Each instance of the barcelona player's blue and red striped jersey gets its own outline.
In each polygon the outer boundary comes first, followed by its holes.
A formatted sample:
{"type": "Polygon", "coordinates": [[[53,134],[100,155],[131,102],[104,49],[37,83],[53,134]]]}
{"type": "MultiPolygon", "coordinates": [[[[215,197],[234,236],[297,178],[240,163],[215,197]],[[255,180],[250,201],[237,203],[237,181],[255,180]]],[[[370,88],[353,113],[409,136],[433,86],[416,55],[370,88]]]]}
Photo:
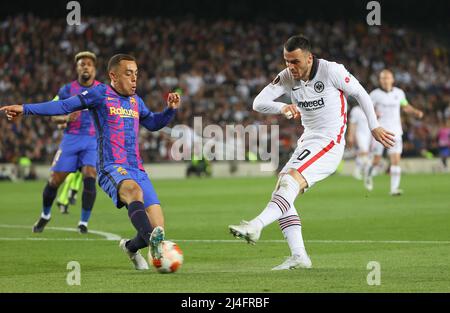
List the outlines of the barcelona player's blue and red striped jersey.
{"type": "MultiPolygon", "coordinates": [[[[67,123],[67,127],[65,128],[64,133],[74,135],[82,135],[95,136],[95,128],[91,117],[87,109],[80,112],[73,121],[67,123]]],[[[83,86],[76,80],[61,87],[58,93],[56,100],[63,100],[79,94],[88,89],[96,86],[100,84],[100,81],[95,81],[91,86],[87,87],[83,86]]]]}
{"type": "Polygon", "coordinates": [[[62,115],[81,110],[88,109],[93,119],[96,129],[98,154],[97,163],[97,168],[102,171],[107,165],[118,164],[127,167],[143,169],[142,160],[140,156],[138,139],[139,133],[139,124],[153,132],[166,126],[173,118],[176,110],[167,108],[162,112],[154,113],[149,110],[138,95],[128,96],[121,95],[110,86],[101,83],[96,86],[82,92],[78,95],[62,100],[33,104],[24,104],[24,115],[62,115]]]}

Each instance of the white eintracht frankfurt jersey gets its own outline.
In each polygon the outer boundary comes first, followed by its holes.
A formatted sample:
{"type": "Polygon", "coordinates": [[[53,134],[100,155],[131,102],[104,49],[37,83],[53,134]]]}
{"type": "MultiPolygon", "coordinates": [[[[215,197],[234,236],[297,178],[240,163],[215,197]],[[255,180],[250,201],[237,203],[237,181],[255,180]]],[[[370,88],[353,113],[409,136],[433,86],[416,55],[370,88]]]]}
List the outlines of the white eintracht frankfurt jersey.
{"type": "Polygon", "coordinates": [[[376,112],[379,116],[379,121],[380,125],[390,131],[391,131],[397,135],[401,135],[403,134],[401,122],[401,114],[400,110],[401,106],[408,104],[404,91],[399,88],[395,87],[390,91],[388,92],[378,88],[372,91],[370,95],[374,104],[376,112]]]}
{"type": "Polygon", "coordinates": [[[371,133],[369,128],[368,125],[367,119],[365,115],[360,106],[354,106],[350,112],[349,122],[352,124],[355,124],[355,133],[358,134],[362,134],[360,135],[371,137],[371,133]]]}
{"type": "Polygon", "coordinates": [[[254,100],[253,108],[258,112],[280,114],[284,103],[274,101],[284,94],[290,95],[293,104],[297,104],[301,114],[302,125],[306,128],[301,138],[321,136],[330,138],[338,143],[344,142],[344,135],[346,127],[346,116],[347,104],[346,97],[352,95],[358,102],[368,119],[370,129],[378,128],[378,123],[370,97],[355,77],[348,72],[343,65],[314,57],[311,74],[307,82],[294,79],[289,69],[282,70],[272,83],[266,86],[254,100]]]}

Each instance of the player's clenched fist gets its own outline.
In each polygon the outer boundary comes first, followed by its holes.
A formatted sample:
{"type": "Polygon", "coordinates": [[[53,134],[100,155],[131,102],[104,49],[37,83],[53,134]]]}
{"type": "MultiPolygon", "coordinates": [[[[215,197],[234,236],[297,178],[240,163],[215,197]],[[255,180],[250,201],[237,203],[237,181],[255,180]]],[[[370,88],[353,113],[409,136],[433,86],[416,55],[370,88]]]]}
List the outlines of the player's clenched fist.
{"type": "Polygon", "coordinates": [[[181,100],[181,98],[179,94],[177,93],[169,93],[167,100],[168,107],[172,109],[176,109],[180,106],[181,100]]]}
{"type": "Polygon", "coordinates": [[[23,106],[21,105],[10,105],[8,106],[0,107],[0,111],[4,111],[9,121],[14,121],[18,118],[23,114],[23,106]]]}
{"type": "Polygon", "coordinates": [[[296,119],[300,118],[300,113],[297,106],[298,105],[292,104],[288,105],[285,105],[281,110],[281,111],[285,116],[287,119],[291,119],[292,118],[296,119]]]}

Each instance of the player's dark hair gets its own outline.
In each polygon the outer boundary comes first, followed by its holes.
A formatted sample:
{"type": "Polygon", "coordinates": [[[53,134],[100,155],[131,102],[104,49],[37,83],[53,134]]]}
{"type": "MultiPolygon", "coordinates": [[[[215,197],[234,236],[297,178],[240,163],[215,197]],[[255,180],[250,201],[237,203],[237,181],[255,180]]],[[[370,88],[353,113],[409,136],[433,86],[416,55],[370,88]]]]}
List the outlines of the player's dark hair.
{"type": "Polygon", "coordinates": [[[284,49],[288,52],[291,52],[300,49],[303,51],[307,51],[311,52],[312,47],[310,42],[307,38],[302,35],[296,35],[291,37],[286,41],[284,45],[284,49]]]}
{"type": "Polygon", "coordinates": [[[134,58],[133,56],[126,54],[117,54],[113,56],[112,56],[109,61],[108,64],[108,72],[109,72],[115,67],[120,64],[120,62],[124,60],[127,61],[132,61],[136,62],[135,56],[134,58]]]}

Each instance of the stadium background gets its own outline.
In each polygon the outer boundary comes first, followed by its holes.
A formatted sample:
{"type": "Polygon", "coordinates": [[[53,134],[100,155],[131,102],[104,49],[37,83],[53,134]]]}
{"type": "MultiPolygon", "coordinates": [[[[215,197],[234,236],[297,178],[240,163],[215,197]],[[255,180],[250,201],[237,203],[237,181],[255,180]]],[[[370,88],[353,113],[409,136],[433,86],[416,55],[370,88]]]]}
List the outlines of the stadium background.
{"type": "MultiPolygon", "coordinates": [[[[450,1],[381,1],[382,27],[368,27],[366,23],[366,1],[167,1],[103,1],[81,1],[83,26],[75,29],[66,25],[66,1],[16,1],[0,3],[0,103],[51,100],[61,85],[75,78],[73,56],[80,49],[91,49],[99,55],[98,78],[105,81],[106,60],[115,52],[128,52],[137,56],[141,70],[138,91],[152,109],[159,110],[164,103],[164,94],[178,87],[184,91],[182,108],[172,126],[179,123],[191,124],[193,116],[200,115],[210,123],[225,124],[271,123],[280,124],[284,154],[290,152],[302,129],[279,117],[259,115],[251,110],[252,97],[283,68],[281,45],[288,36],[301,31],[312,38],[317,56],[343,63],[370,90],[376,85],[376,72],[383,66],[394,68],[399,86],[405,89],[412,103],[425,111],[425,120],[404,119],[405,156],[414,156],[401,162],[406,172],[402,179],[403,196],[394,198],[389,195],[389,175],[375,176],[375,190],[369,194],[361,182],[343,175],[333,175],[300,197],[296,203],[302,222],[305,241],[314,265],[312,271],[270,272],[289,252],[276,223],[266,228],[259,244],[251,247],[228,236],[227,225],[252,217],[267,204],[276,181],[275,176],[173,180],[154,178],[152,170],[159,166],[178,168],[181,162],[171,162],[167,152],[171,139],[163,133],[142,132],[141,149],[145,161],[150,162],[151,177],[164,208],[167,236],[180,244],[185,254],[184,266],[176,275],[160,275],[154,272],[136,273],[117,246],[118,237],[129,238],[135,234],[124,210],[116,210],[107,195],[99,187],[88,234],[80,235],[74,230],[79,218],[80,200],[63,216],[54,205],[51,223],[43,234],[31,234],[31,228],[41,210],[43,181],[0,182],[0,292],[226,292],[449,292],[450,270],[450,213],[449,174],[410,174],[405,167],[411,161],[415,168],[422,169],[431,151],[437,164],[436,133],[443,122],[449,120],[449,21],[450,1]],[[81,286],[69,286],[66,281],[68,261],[78,260],[82,269],[81,286]],[[368,265],[372,260],[380,262],[382,270],[381,286],[367,285],[368,265]],[[93,230],[109,233],[109,240],[93,230]]],[[[33,164],[43,164],[45,179],[61,133],[45,117],[24,118],[21,123],[10,124],[0,115],[0,175],[4,162],[18,163],[23,155],[30,155],[33,164]]]]}
{"type": "MultiPolygon", "coordinates": [[[[281,153],[287,155],[294,147],[302,129],[295,124],[275,116],[262,115],[252,111],[251,106],[254,96],[284,67],[280,46],[291,34],[302,33],[311,38],[316,56],[343,63],[370,92],[377,84],[377,72],[384,67],[392,68],[396,75],[397,85],[405,90],[411,103],[426,112],[422,121],[404,117],[404,156],[438,156],[437,132],[450,117],[449,43],[448,32],[450,27],[445,15],[449,7],[446,1],[381,1],[382,27],[367,27],[365,1],[345,1],[337,3],[318,1],[307,3],[291,1],[202,1],[171,1],[169,7],[162,1],[81,1],[82,27],[67,26],[65,1],[49,1],[44,4],[30,1],[15,1],[6,5],[2,3],[0,30],[0,103],[37,102],[53,98],[61,85],[75,79],[73,57],[76,52],[87,49],[98,54],[97,79],[107,82],[105,70],[108,58],[116,52],[131,53],[137,57],[140,69],[138,92],[152,110],[161,110],[165,94],[180,87],[183,91],[183,105],[172,125],[181,124],[192,125],[194,116],[203,116],[203,124],[281,124],[281,153]],[[433,15],[425,14],[433,9],[433,15]]],[[[57,148],[61,132],[45,118],[24,119],[23,123],[8,124],[5,119],[0,119],[0,162],[17,163],[20,157],[27,156],[35,164],[49,164],[57,148]]],[[[170,146],[174,139],[167,134],[142,131],[140,144],[144,162],[157,162],[170,161],[170,146]]]]}

